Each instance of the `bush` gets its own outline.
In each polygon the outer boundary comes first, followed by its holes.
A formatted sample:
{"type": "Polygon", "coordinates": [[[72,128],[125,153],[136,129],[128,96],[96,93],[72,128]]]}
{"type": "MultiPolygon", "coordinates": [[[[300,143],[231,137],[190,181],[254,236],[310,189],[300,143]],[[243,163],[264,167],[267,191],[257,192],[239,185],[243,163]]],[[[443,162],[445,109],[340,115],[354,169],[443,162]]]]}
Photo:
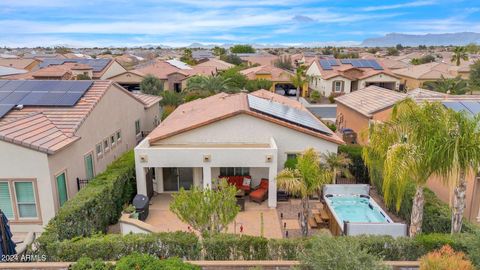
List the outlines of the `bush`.
{"type": "MultiPolygon", "coordinates": [[[[198,238],[195,234],[183,232],[175,232],[173,233],[132,234],[129,234],[124,236],[117,234],[99,235],[95,235],[91,237],[80,237],[69,240],[59,241],[54,242],[48,245],[49,250],[43,254],[48,254],[47,257],[49,261],[76,261],[82,257],[88,257],[92,259],[99,259],[107,261],[114,261],[136,252],[152,255],[156,257],[163,258],[177,257],[192,260],[200,259],[200,246],[198,238]]],[[[41,253],[46,250],[40,250],[41,253]]]]}
{"type": "Polygon", "coordinates": [[[312,270],[346,270],[355,269],[359,270],[382,269],[387,269],[385,265],[382,264],[380,256],[374,253],[370,253],[365,249],[362,248],[359,242],[355,241],[350,241],[350,238],[339,237],[334,239],[330,236],[322,236],[320,237],[315,237],[312,241],[312,246],[306,250],[305,254],[301,255],[301,261],[303,265],[312,270]]]}
{"type": "Polygon", "coordinates": [[[162,112],[162,121],[166,119],[176,108],[177,107],[170,105],[166,105],[168,106],[164,106],[162,112]]]}
{"type": "Polygon", "coordinates": [[[72,270],[114,270],[115,268],[112,264],[103,262],[103,260],[93,260],[87,257],[82,257],[74,264],[69,268],[72,270]]]}
{"type": "Polygon", "coordinates": [[[140,86],[140,91],[145,94],[155,95],[159,95],[163,92],[164,88],[163,82],[159,79],[156,77],[152,75],[148,75],[141,81],[140,86]]]}
{"type": "Polygon", "coordinates": [[[470,261],[466,260],[464,253],[460,252],[455,252],[450,246],[446,245],[440,249],[429,253],[420,259],[420,270],[475,270],[475,268],[470,261]]]}
{"type": "Polygon", "coordinates": [[[271,89],[271,88],[273,84],[271,81],[264,79],[256,79],[254,80],[248,80],[245,86],[246,89],[251,92],[254,91],[262,89],[268,90],[271,89]]]}
{"type": "Polygon", "coordinates": [[[335,103],[335,96],[332,94],[331,93],[328,97],[330,103],[333,104],[335,103]]]}
{"type": "Polygon", "coordinates": [[[115,269],[118,270],[135,270],[139,269],[152,270],[163,270],[161,269],[170,270],[200,270],[200,267],[189,264],[183,262],[177,258],[172,258],[164,260],[160,260],[152,255],[144,254],[134,253],[130,255],[122,258],[118,262],[115,269]]]}
{"type": "Polygon", "coordinates": [[[230,48],[230,52],[233,53],[255,53],[255,49],[250,45],[245,45],[237,44],[239,45],[234,45],[234,46],[230,48]]]}
{"type": "Polygon", "coordinates": [[[298,162],[298,159],[296,158],[290,158],[286,160],[284,164],[284,168],[295,169],[298,162]]]}
{"type": "Polygon", "coordinates": [[[349,159],[353,162],[349,167],[350,172],[354,176],[357,183],[369,183],[369,177],[367,168],[363,160],[362,155],[363,147],[359,145],[340,145],[337,152],[346,154],[349,159]]]}
{"type": "Polygon", "coordinates": [[[320,93],[317,91],[312,91],[310,94],[310,98],[311,102],[315,103],[319,101],[321,97],[320,93]]]}
{"type": "Polygon", "coordinates": [[[239,65],[243,62],[241,58],[234,54],[225,54],[220,56],[220,60],[224,61],[231,64],[239,66],[237,65],[239,65]]]}

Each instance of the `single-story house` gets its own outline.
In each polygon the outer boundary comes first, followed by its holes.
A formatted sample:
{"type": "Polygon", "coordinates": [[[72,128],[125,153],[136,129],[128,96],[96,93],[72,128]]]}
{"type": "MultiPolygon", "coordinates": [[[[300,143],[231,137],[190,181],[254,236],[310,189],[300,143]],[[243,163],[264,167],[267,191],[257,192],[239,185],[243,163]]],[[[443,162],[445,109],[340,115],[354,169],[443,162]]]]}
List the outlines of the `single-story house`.
{"type": "Polygon", "coordinates": [[[127,70],[114,59],[94,59],[76,58],[68,59],[44,59],[42,63],[40,63],[38,67],[41,69],[52,66],[65,65],[63,64],[69,63],[78,64],[82,66],[87,66],[91,67],[91,78],[97,80],[104,80],[127,71],[127,70]]]}
{"type": "Polygon", "coordinates": [[[454,78],[460,76],[464,78],[468,78],[469,71],[469,67],[464,65],[459,67],[449,63],[439,62],[433,62],[419,65],[412,65],[406,68],[398,69],[392,71],[395,75],[400,77],[402,86],[406,89],[409,90],[417,88],[422,87],[425,82],[440,80],[442,78],[454,78]]]}
{"type": "Polygon", "coordinates": [[[9,67],[17,69],[26,70],[30,71],[35,69],[41,62],[40,60],[34,59],[11,58],[10,58],[0,58],[0,66],[9,67]]]}
{"type": "Polygon", "coordinates": [[[135,148],[137,192],[150,197],[155,193],[175,192],[182,188],[188,189],[193,185],[209,188],[212,186],[212,179],[239,177],[251,178],[249,186],[255,189],[264,178],[268,183],[268,207],[276,207],[277,199],[276,174],[283,169],[286,160],[294,157],[308,148],[313,147],[318,153],[337,152],[337,147],[344,142],[333,132],[297,101],[265,90],[259,90],[248,94],[243,92],[235,94],[221,93],[181,105],[171,114],[135,148]]]}
{"type": "Polygon", "coordinates": [[[0,207],[9,219],[12,231],[17,232],[41,232],[43,227],[55,214],[63,203],[74,196],[82,188],[80,184],[105,170],[108,165],[126,151],[132,149],[142,137],[158,125],[160,117],[159,97],[130,93],[112,81],[77,81],[21,80],[11,81],[0,81],[0,207]]]}

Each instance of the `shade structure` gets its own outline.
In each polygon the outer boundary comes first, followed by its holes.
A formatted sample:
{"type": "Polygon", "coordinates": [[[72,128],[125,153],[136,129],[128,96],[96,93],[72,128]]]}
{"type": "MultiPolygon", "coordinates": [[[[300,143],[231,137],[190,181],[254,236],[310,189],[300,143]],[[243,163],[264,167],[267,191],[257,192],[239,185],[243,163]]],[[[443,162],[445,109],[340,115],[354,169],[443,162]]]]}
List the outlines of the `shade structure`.
{"type": "Polygon", "coordinates": [[[15,249],[16,245],[12,240],[12,235],[8,221],[8,220],[5,214],[0,210],[0,260],[4,259],[5,257],[1,255],[12,255],[16,254],[16,250],[15,249]]]}

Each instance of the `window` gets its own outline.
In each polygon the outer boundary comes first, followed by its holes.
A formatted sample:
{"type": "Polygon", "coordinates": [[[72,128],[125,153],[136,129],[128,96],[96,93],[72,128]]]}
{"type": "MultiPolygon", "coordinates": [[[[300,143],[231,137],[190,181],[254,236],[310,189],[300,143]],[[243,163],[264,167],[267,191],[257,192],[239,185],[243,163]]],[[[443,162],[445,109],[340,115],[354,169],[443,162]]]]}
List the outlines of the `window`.
{"type": "Polygon", "coordinates": [[[116,139],[115,134],[114,134],[110,136],[110,142],[112,149],[116,144],[116,139]]]}
{"type": "Polygon", "coordinates": [[[0,207],[6,216],[7,218],[12,219],[14,218],[14,214],[12,204],[12,200],[9,188],[9,183],[7,182],[0,182],[0,207]]]}
{"type": "Polygon", "coordinates": [[[342,90],[343,86],[343,82],[341,81],[334,81],[334,91],[337,92],[341,92],[343,89],[342,90]]]}
{"type": "Polygon", "coordinates": [[[135,132],[136,136],[139,136],[141,134],[140,121],[141,120],[136,120],[135,123],[135,132]]]}
{"type": "Polygon", "coordinates": [[[68,194],[67,190],[66,177],[65,172],[62,173],[56,177],[57,189],[59,202],[60,208],[68,199],[68,194]]]}
{"type": "Polygon", "coordinates": [[[103,142],[103,147],[105,152],[108,152],[110,150],[110,146],[108,138],[107,140],[106,138],[103,142]]]}
{"type": "Polygon", "coordinates": [[[120,142],[122,138],[121,135],[121,131],[117,131],[116,134],[116,138],[117,142],[120,142]]]}
{"type": "Polygon", "coordinates": [[[18,213],[19,218],[37,218],[37,212],[35,196],[32,182],[14,182],[16,199],[17,203],[18,213]]]}
{"type": "Polygon", "coordinates": [[[287,153],[287,160],[295,159],[299,156],[298,155],[297,153],[287,153]]]}
{"type": "Polygon", "coordinates": [[[221,168],[220,169],[220,176],[248,176],[250,175],[249,168],[247,167],[223,167],[221,168]]]}
{"type": "Polygon", "coordinates": [[[103,155],[102,143],[100,143],[96,145],[96,152],[97,158],[101,158],[103,155]]]}

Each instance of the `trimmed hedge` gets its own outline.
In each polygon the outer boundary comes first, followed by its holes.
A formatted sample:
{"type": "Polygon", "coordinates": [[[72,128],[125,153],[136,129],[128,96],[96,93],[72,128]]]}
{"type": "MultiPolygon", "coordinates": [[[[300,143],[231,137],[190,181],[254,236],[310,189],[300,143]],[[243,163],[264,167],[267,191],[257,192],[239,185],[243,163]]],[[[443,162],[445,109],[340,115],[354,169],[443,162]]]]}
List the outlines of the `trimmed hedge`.
{"type": "Polygon", "coordinates": [[[88,236],[101,232],[106,232],[110,224],[115,224],[119,218],[124,204],[130,202],[136,192],[135,179],[135,169],[134,154],[132,150],[123,155],[109,166],[106,171],[98,175],[85,187],[80,190],[72,199],[67,201],[60,209],[56,216],[50,220],[44,231],[37,241],[40,248],[45,245],[66,239],[71,239],[75,237],[88,236]]]}
{"type": "Polygon", "coordinates": [[[81,237],[68,240],[53,242],[48,245],[48,250],[39,250],[40,255],[46,254],[49,261],[76,261],[83,257],[87,257],[93,259],[99,259],[107,261],[114,261],[136,252],[153,255],[160,258],[164,258],[177,257],[191,260],[195,260],[199,259],[201,250],[198,237],[194,233],[178,232],[172,233],[133,234],[123,236],[119,234],[96,235],[87,238],[81,237]]]}
{"type": "MultiPolygon", "coordinates": [[[[307,248],[312,246],[311,238],[273,239],[243,235],[221,234],[206,237],[201,240],[193,233],[177,232],[173,233],[131,234],[123,236],[115,234],[103,235],[96,235],[89,238],[79,238],[52,243],[48,246],[47,261],[76,261],[82,257],[86,257],[108,261],[118,259],[136,252],[153,255],[160,258],[178,257],[189,260],[298,260],[307,248]]],[[[462,251],[478,266],[480,266],[480,234],[421,234],[414,238],[401,237],[396,239],[389,236],[346,236],[340,238],[360,244],[361,248],[385,260],[392,260],[407,261],[416,260],[427,253],[448,244],[457,251],[462,251]]],[[[330,241],[337,241],[340,237],[332,237],[330,241]]]]}
{"type": "Polygon", "coordinates": [[[369,183],[369,177],[367,168],[364,163],[362,156],[363,147],[359,145],[340,145],[337,152],[345,154],[351,159],[352,163],[349,167],[350,173],[354,176],[357,183],[369,183]]]}

